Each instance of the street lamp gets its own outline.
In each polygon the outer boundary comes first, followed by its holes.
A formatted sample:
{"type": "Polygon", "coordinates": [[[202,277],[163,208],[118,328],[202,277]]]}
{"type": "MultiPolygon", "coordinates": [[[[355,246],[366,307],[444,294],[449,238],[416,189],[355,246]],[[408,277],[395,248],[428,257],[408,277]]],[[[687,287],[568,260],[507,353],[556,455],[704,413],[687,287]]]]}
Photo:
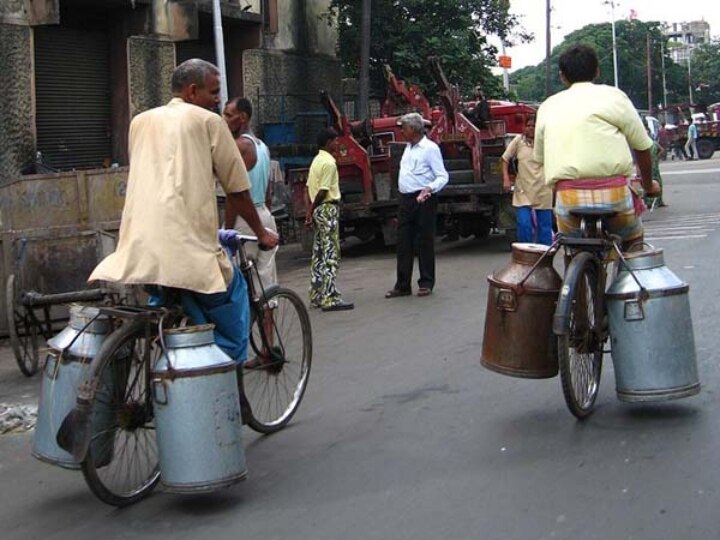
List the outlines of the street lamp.
{"type": "Polygon", "coordinates": [[[612,44],[613,42],[613,58],[614,80],[614,85],[617,89],[619,83],[618,70],[617,48],[617,44],[614,9],[616,2],[613,0],[606,0],[602,3],[610,6],[611,10],[612,44]]]}

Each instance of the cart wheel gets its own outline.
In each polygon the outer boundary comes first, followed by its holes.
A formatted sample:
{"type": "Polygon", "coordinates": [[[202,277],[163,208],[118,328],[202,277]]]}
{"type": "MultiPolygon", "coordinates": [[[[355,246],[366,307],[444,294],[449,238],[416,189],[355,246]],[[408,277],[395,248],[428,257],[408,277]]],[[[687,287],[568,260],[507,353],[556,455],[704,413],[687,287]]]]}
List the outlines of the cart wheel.
{"type": "Polygon", "coordinates": [[[31,311],[23,306],[19,305],[17,301],[16,276],[12,273],[8,278],[6,285],[6,310],[9,338],[18,365],[23,374],[29,377],[33,376],[38,370],[39,361],[38,338],[38,329],[31,311]]]}

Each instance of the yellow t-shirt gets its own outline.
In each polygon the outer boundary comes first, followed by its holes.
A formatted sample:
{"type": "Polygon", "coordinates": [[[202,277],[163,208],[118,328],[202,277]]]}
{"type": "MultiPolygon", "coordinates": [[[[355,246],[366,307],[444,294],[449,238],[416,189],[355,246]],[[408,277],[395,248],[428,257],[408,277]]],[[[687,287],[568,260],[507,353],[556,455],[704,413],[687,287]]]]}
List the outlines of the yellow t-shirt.
{"type": "Polygon", "coordinates": [[[548,98],[538,110],[535,134],[535,159],[544,165],[546,183],[552,185],[559,180],[634,175],[634,166],[630,148],[637,150],[648,150],[653,142],[647,134],[637,111],[625,93],[614,87],[586,82],[580,82],[548,98]]]}
{"type": "Polygon", "coordinates": [[[249,190],[248,173],[234,139],[223,119],[216,114],[175,97],[168,105],[150,110],[135,117],[131,124],[129,137],[130,163],[127,190],[116,251],[101,262],[95,269],[89,279],[132,284],[154,284],[206,293],[224,292],[233,275],[232,264],[217,239],[218,217],[215,184],[216,176],[226,194],[249,190]]]}
{"type": "Polygon", "coordinates": [[[329,191],[325,197],[325,201],[339,201],[341,197],[339,185],[339,176],[335,158],[327,151],[320,149],[317,156],[313,160],[309,170],[307,184],[308,194],[312,203],[315,199],[318,192],[322,190],[329,191]]]}

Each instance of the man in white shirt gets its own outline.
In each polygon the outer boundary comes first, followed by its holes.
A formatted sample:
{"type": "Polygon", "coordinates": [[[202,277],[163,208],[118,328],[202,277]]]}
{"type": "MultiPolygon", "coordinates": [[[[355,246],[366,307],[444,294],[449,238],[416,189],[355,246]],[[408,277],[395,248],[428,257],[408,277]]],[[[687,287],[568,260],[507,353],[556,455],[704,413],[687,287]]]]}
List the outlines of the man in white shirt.
{"type": "Polygon", "coordinates": [[[434,195],[444,188],[448,181],[448,174],[445,168],[439,147],[424,135],[424,120],[419,113],[408,113],[399,120],[403,134],[409,143],[404,152],[401,161],[398,182],[400,196],[398,212],[397,247],[397,279],[394,287],[386,293],[385,298],[393,298],[412,294],[411,283],[414,259],[414,247],[417,240],[419,275],[417,296],[429,296],[435,286],[435,264],[434,247],[436,224],[437,199],[434,195]]]}

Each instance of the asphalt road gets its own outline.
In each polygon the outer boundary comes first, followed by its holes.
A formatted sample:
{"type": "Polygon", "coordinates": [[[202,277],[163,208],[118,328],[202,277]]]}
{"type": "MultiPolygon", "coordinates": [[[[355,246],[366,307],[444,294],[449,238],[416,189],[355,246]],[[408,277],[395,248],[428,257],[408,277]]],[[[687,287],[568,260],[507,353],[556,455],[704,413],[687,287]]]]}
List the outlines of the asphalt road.
{"type": "MultiPolygon", "coordinates": [[[[487,288],[486,275],[506,264],[510,252],[503,237],[439,245],[438,282],[433,296],[384,300],[383,293],[394,284],[393,250],[363,247],[347,249],[340,271],[339,287],[356,303],[355,311],[330,314],[312,311],[315,351],[309,391],[291,427],[269,438],[244,431],[250,478],[236,487],[205,496],[181,496],[159,491],[133,507],[116,511],[93,498],[80,475],[40,463],[29,456],[30,434],[0,436],[0,536],[3,540],[166,539],[374,539],[381,540],[470,539],[496,540],[585,539],[717,539],[720,535],[720,491],[718,393],[720,353],[717,329],[720,234],[720,156],[708,161],[663,164],[668,207],[656,210],[646,218],[647,240],[664,249],[668,266],[689,284],[702,393],[696,397],[663,404],[625,404],[615,398],[613,366],[607,356],[595,415],[578,423],[565,408],[558,378],[540,381],[508,378],[483,369],[479,362],[487,288]]],[[[37,381],[26,381],[11,364],[5,349],[0,370],[0,402],[29,402],[37,395],[37,381]]],[[[289,247],[282,256],[282,283],[304,292],[308,282],[307,259],[289,247]]]]}

